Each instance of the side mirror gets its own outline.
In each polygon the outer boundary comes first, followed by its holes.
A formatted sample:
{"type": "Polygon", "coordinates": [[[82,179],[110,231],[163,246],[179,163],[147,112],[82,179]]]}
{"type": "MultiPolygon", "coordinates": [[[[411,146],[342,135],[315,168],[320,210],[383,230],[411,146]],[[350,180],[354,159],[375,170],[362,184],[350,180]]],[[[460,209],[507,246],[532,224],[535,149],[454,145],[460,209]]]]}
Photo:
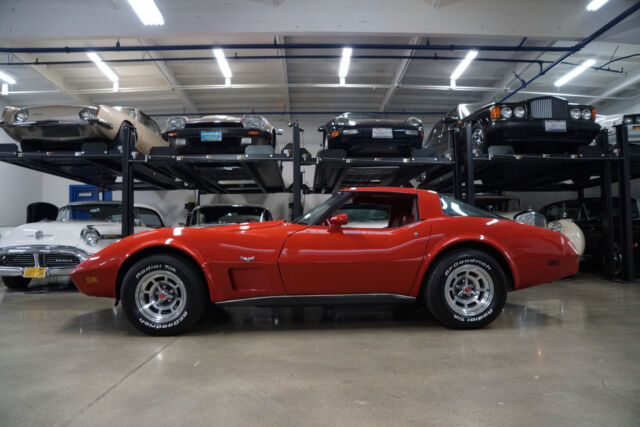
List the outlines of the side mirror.
{"type": "Polygon", "coordinates": [[[276,128],[275,130],[275,134],[279,135],[283,135],[284,131],[284,130],[280,128],[276,128]]]}
{"type": "Polygon", "coordinates": [[[323,125],[324,126],[319,126],[317,130],[319,131],[317,132],[324,132],[325,130],[325,126],[323,125]]]}
{"type": "Polygon", "coordinates": [[[341,227],[347,224],[348,222],[348,218],[347,214],[343,213],[337,215],[330,218],[329,223],[330,223],[329,232],[339,232],[341,231],[341,227]]]}

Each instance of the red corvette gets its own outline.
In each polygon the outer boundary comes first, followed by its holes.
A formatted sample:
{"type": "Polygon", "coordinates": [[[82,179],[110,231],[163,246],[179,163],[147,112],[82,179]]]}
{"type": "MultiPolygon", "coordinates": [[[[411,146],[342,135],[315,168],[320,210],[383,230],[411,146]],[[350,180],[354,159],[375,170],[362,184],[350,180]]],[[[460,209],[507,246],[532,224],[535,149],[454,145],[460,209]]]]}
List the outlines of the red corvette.
{"type": "Polygon", "coordinates": [[[149,334],[166,335],[180,333],[195,325],[209,301],[219,305],[324,305],[418,301],[425,304],[436,319],[447,327],[469,329],[487,325],[497,317],[505,304],[507,292],[556,280],[577,273],[579,254],[564,235],[547,229],[516,223],[431,191],[400,188],[369,187],[344,189],[293,222],[278,221],[200,228],[164,228],[133,235],[107,247],[77,267],[71,274],[74,283],[85,294],[119,299],[128,318],[138,329],[149,334]]]}

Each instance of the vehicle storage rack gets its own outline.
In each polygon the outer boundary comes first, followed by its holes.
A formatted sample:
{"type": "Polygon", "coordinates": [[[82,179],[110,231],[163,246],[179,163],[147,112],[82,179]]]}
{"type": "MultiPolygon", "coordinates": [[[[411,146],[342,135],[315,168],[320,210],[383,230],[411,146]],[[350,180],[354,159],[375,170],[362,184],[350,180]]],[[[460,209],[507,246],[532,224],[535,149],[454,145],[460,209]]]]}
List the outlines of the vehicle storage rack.
{"type": "Polygon", "coordinates": [[[621,243],[624,281],[632,281],[634,277],[634,264],[632,234],[630,180],[640,177],[640,157],[631,156],[626,126],[616,126],[616,138],[618,151],[607,152],[608,136],[604,129],[596,139],[597,145],[586,147],[580,154],[560,155],[545,154],[539,155],[521,155],[502,150],[489,154],[480,154],[472,149],[471,138],[471,125],[467,125],[459,134],[451,133],[455,155],[454,171],[436,178],[423,180],[419,187],[442,192],[452,192],[456,198],[475,204],[475,192],[530,191],[576,191],[579,199],[583,199],[586,188],[599,186],[603,205],[603,233],[606,237],[605,250],[607,272],[610,278],[615,277],[613,256],[614,244],[614,222],[613,212],[620,211],[620,234],[617,239],[621,243]],[[614,206],[613,183],[618,183],[618,206],[614,206]]]}

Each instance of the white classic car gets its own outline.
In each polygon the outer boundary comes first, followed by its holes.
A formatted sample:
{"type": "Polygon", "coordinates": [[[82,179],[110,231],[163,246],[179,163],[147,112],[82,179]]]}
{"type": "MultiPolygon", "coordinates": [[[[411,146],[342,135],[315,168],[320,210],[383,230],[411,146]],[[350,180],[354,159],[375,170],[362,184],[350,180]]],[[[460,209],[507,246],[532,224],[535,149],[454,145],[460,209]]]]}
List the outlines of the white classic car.
{"type": "MultiPolygon", "coordinates": [[[[56,221],[43,221],[21,225],[3,232],[0,236],[0,276],[7,287],[15,289],[25,288],[33,278],[40,278],[52,276],[68,276],[72,269],[95,253],[121,238],[121,202],[90,201],[72,203],[60,209],[56,221]]],[[[165,226],[157,210],[147,206],[135,205],[134,233],[165,226]]]]}
{"type": "Polygon", "coordinates": [[[520,200],[515,197],[506,195],[480,194],[476,196],[476,205],[481,208],[495,213],[506,218],[522,223],[544,227],[563,234],[569,239],[581,256],[583,255],[586,243],[584,234],[580,227],[571,219],[561,219],[547,222],[543,214],[531,211],[525,211],[521,209],[520,200]]]}

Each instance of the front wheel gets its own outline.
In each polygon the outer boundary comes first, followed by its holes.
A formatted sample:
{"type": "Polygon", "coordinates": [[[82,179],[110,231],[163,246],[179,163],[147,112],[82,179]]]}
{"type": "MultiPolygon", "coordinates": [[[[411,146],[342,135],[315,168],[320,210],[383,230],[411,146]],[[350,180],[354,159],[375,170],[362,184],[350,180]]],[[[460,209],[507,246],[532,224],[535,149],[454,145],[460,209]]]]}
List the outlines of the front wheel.
{"type": "Polygon", "coordinates": [[[31,280],[30,278],[25,278],[17,276],[2,276],[2,280],[7,288],[18,290],[19,289],[26,289],[29,284],[31,280]]]}
{"type": "Polygon", "coordinates": [[[122,305],[126,316],[133,325],[142,332],[152,335],[173,335],[182,333],[193,327],[202,316],[207,300],[205,284],[195,268],[186,261],[178,257],[165,255],[153,255],[137,262],[125,275],[121,295],[122,305]]]}
{"type": "Polygon", "coordinates": [[[426,304],[431,314],[444,326],[455,329],[471,329],[483,327],[492,322],[501,312],[506,302],[507,280],[505,273],[500,265],[493,257],[482,251],[470,249],[463,249],[451,252],[437,262],[427,279],[425,292],[426,304]]]}

